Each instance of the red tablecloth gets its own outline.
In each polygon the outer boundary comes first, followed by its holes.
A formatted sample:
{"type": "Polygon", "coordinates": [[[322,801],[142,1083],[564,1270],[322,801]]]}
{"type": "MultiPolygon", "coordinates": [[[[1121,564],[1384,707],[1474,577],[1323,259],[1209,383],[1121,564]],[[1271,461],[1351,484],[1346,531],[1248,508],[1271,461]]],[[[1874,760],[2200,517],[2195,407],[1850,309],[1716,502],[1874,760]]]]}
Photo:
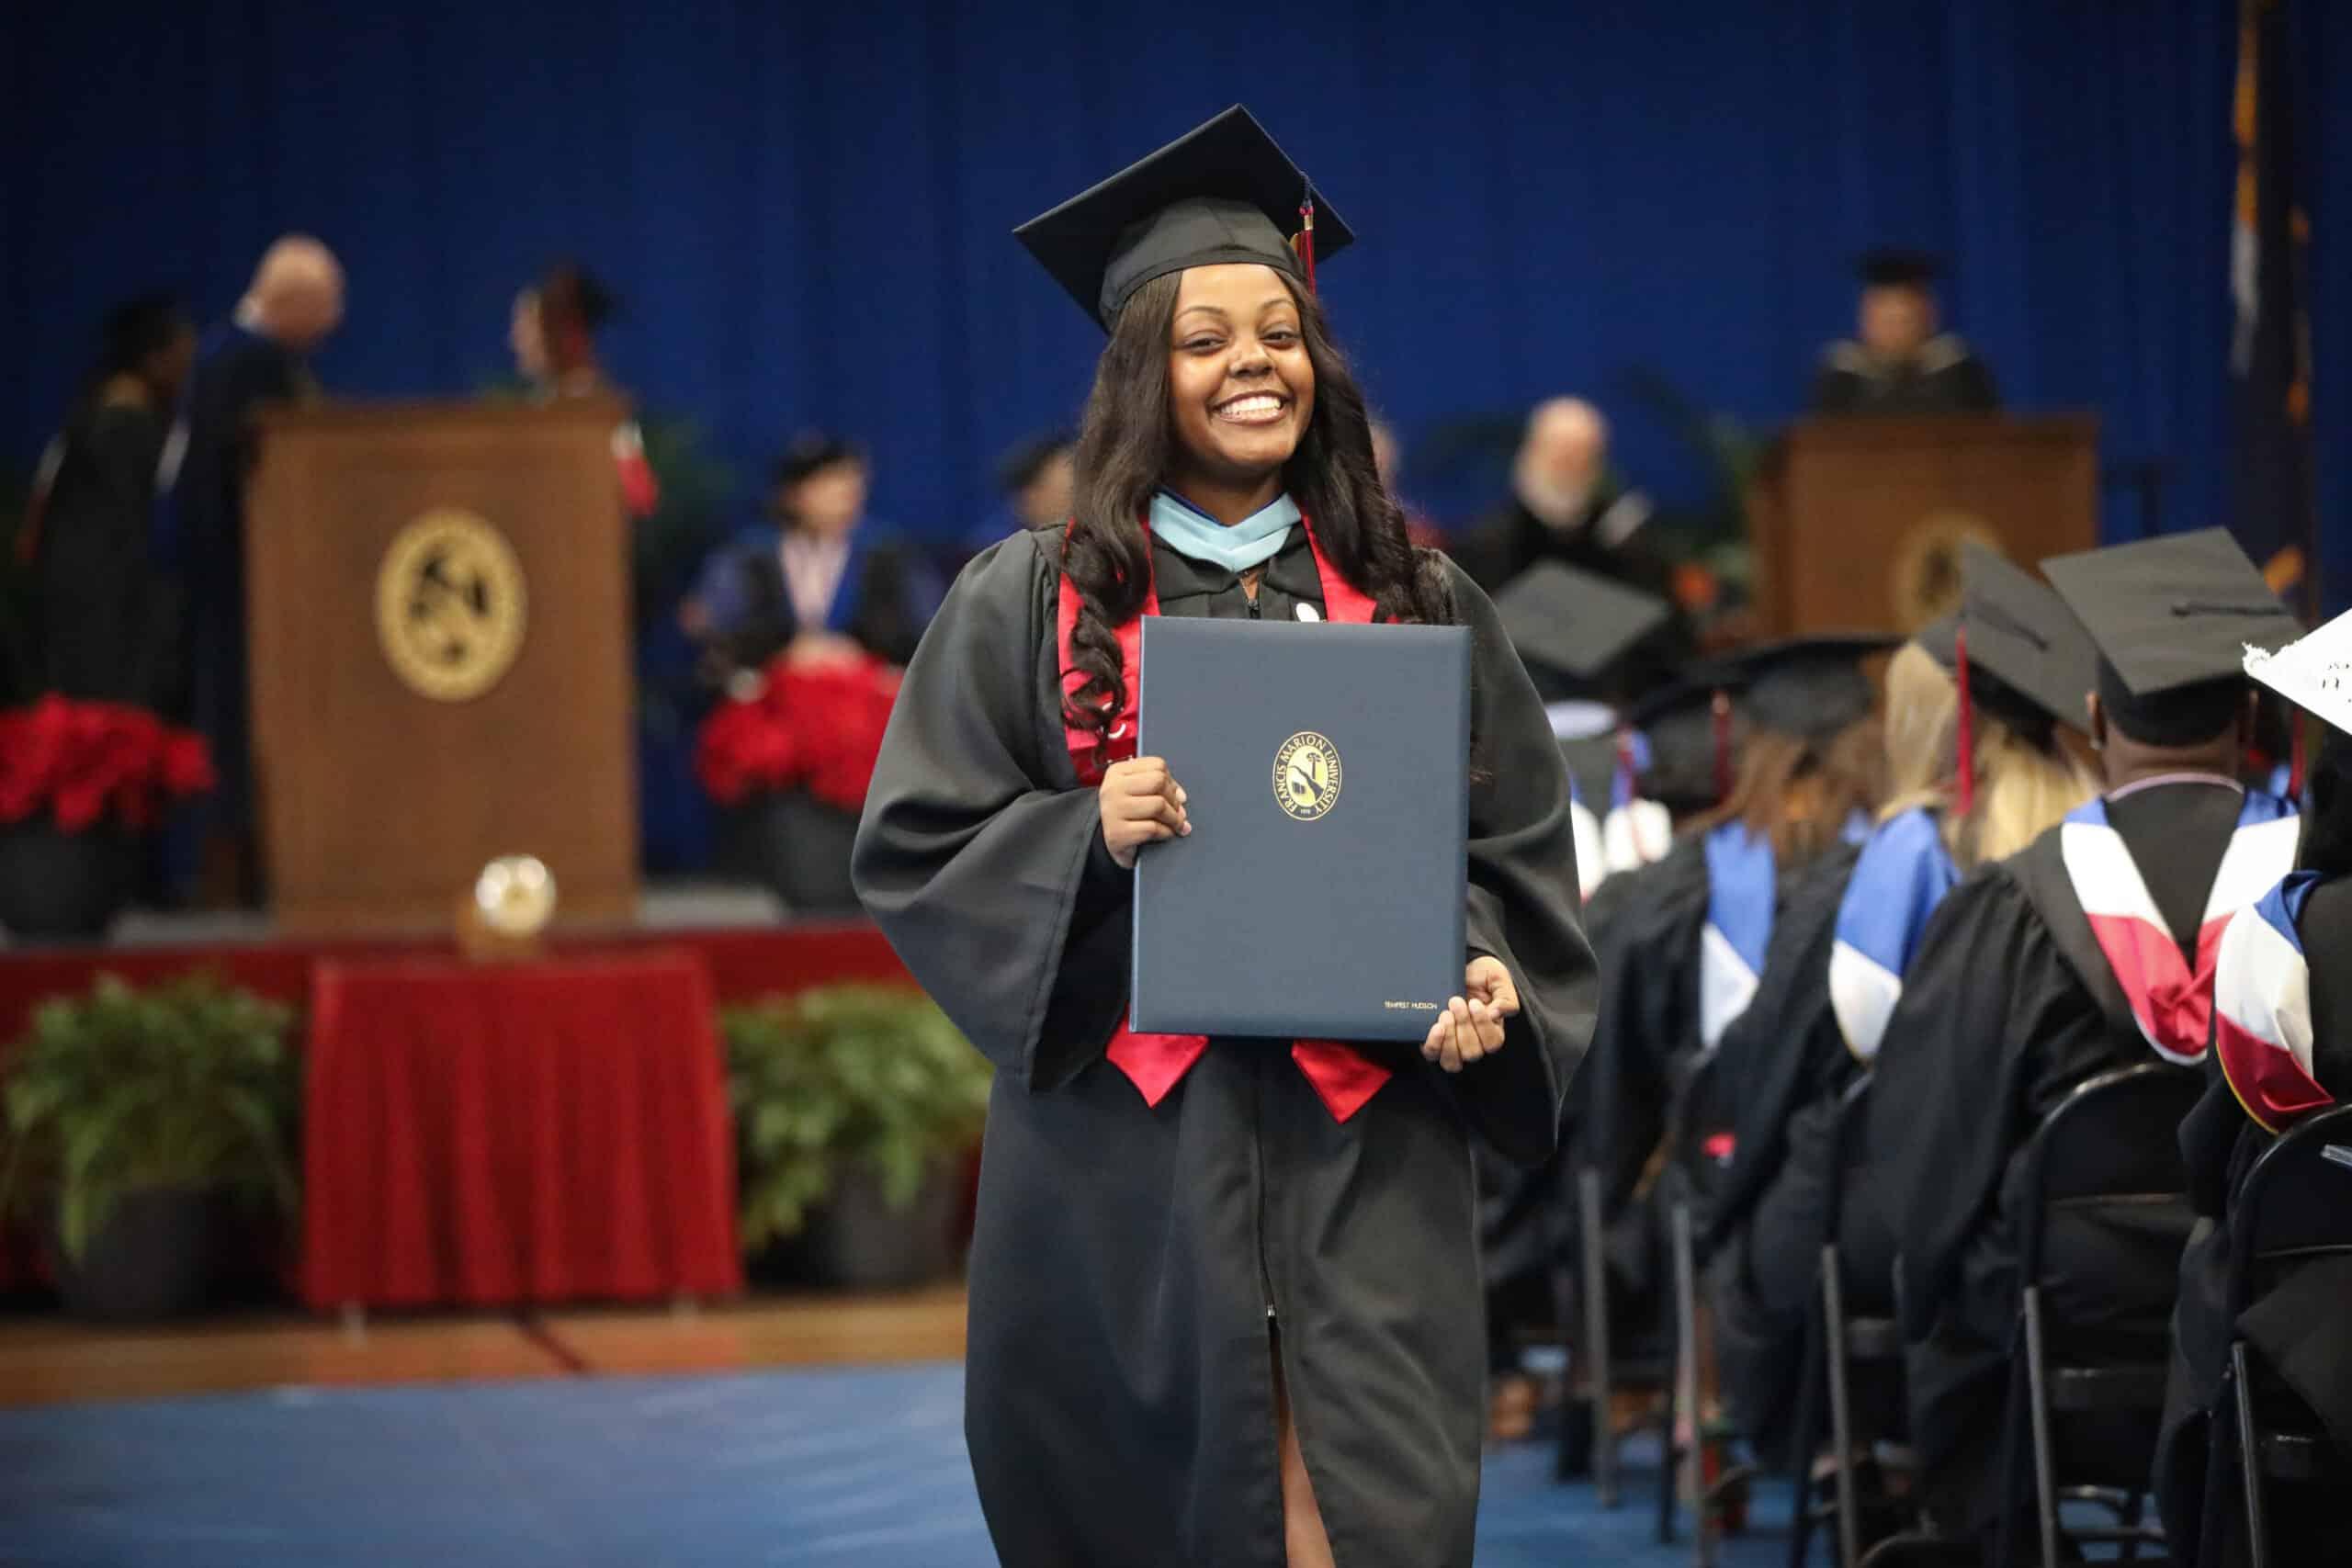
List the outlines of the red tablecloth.
{"type": "Polygon", "coordinates": [[[731,1135],[707,970],[694,954],[657,952],[481,966],[433,959],[321,962],[312,979],[306,1089],[303,1296],[313,1307],[449,1305],[721,1294],[741,1289],[731,1135]]]}

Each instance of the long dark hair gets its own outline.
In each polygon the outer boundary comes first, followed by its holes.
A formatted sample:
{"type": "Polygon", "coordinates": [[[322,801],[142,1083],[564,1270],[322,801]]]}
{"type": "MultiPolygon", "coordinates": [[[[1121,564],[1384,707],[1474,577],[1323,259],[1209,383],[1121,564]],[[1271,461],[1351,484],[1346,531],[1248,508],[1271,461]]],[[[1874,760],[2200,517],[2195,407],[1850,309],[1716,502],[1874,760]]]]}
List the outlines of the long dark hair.
{"type": "Polygon", "coordinates": [[[1752,836],[1770,839],[1782,871],[1811,861],[1838,843],[1850,817],[1872,813],[1884,793],[1884,744],[1882,722],[1875,716],[1860,719],[1833,736],[1816,741],[1773,730],[1756,730],[1743,745],[1737,774],[1729,797],[1693,824],[1700,834],[1730,822],[1741,822],[1752,836]]]}
{"type": "Polygon", "coordinates": [[[2319,872],[2327,876],[2352,874],[2352,736],[2330,727],[2322,728],[2309,784],[2308,809],[2303,813],[2297,862],[2297,868],[2319,872]]]}
{"type": "MultiPolygon", "coordinates": [[[[1167,373],[1169,340],[1182,274],[1170,274],[1141,286],[1122,310],[1100,360],[1076,449],[1076,514],[1063,554],[1063,571],[1079,592],[1080,605],[1071,639],[1071,664],[1086,679],[1065,704],[1067,723],[1101,733],[1128,700],[1124,662],[1114,629],[1139,614],[1151,573],[1142,516],[1172,467],[1174,441],[1167,373]]],[[[1316,410],[1283,474],[1286,491],[1313,522],[1317,541],[1329,562],[1349,583],[1372,598],[1384,621],[1452,623],[1455,608],[1441,558],[1410,545],[1402,511],[1378,479],[1364,396],[1329,333],[1317,300],[1283,277],[1299,309],[1304,341],[1316,378],[1316,410]]]]}

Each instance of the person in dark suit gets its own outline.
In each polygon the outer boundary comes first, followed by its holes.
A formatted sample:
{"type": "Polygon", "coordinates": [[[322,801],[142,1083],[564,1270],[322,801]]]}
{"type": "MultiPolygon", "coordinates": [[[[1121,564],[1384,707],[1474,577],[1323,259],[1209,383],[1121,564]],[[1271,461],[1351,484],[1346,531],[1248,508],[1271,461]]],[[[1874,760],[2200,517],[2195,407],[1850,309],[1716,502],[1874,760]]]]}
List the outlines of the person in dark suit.
{"type": "Polygon", "coordinates": [[[770,521],[749,527],[710,559],[681,617],[719,674],[757,670],[779,655],[796,662],[823,661],[865,653],[896,665],[909,661],[939,598],[933,573],[920,554],[883,536],[865,514],[871,472],[865,451],[839,436],[813,431],[794,438],[775,468],[770,521]]]}
{"type": "Polygon", "coordinates": [[[188,608],[191,720],[209,742],[220,784],[200,804],[200,900],[254,903],[260,897],[260,869],[252,834],[253,790],[246,699],[243,506],[245,482],[258,454],[252,417],[266,404],[307,400],[318,394],[306,360],[339,324],[344,310],[344,276],[333,252],[314,238],[290,234],[269,246],[232,320],[210,333],[200,350],[187,400],[187,447],[177,482],[168,551],[179,563],[188,608]]]}
{"type": "Polygon", "coordinates": [[[1815,414],[1924,415],[1996,412],[2001,402],[1990,370],[1960,336],[1939,331],[1939,305],[1933,287],[1939,268],[1933,257],[1908,250],[1879,249],[1865,254],[1859,266],[1861,285],[1857,337],[1835,342],[1825,350],[1815,381],[1809,406],[1815,414]]]}
{"type": "Polygon", "coordinates": [[[79,700],[107,701],[160,711],[173,692],[179,665],[173,595],[154,557],[155,513],[173,419],[194,362],[197,334],[178,300],[158,294],[130,301],[108,313],[99,360],[44,462],[23,547],[35,582],[28,668],[36,689],[79,700]]]}

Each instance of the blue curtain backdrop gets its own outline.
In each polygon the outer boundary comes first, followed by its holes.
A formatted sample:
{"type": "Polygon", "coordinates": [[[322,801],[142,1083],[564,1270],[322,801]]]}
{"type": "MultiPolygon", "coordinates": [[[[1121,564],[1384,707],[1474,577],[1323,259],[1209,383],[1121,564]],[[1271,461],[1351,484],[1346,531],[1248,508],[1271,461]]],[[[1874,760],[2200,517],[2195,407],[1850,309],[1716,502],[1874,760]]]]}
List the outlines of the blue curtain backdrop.
{"type": "MultiPolygon", "coordinates": [[[[347,260],[352,313],[319,369],[348,397],[466,393],[503,369],[508,299],[551,256],[574,254],[611,277],[628,302],[608,357],[650,406],[699,416],[739,475],[754,476],[794,427],[825,423],[864,438],[878,456],[877,513],[913,531],[958,534],[986,511],[994,454],[1080,405],[1099,337],[1007,238],[1009,227],[1232,101],[1250,102],[1365,237],[1325,285],[1375,400],[1411,435],[1442,416],[1580,389],[1619,407],[1622,458],[1636,479],[1673,492],[1689,464],[1668,433],[1624,406],[1625,370],[1647,366],[1711,406],[1760,423],[1796,412],[1817,346],[1849,321],[1849,256],[1882,238],[1930,245],[1955,259],[1947,303],[2019,408],[2099,410],[2109,458],[2166,464],[2168,526],[2224,520],[2233,0],[1724,0],[1511,8],[1396,0],[1233,10],[1054,0],[1012,5],[439,0],[364,6],[291,0],[97,6],[43,0],[0,19],[0,123],[13,145],[0,228],[1,458],[28,465],[68,391],[107,301],[165,284],[223,313],[265,241],[290,227],[319,232],[347,260]]],[[[2313,158],[2321,480],[2337,598],[2351,581],[2352,160],[2313,158]]],[[[2310,149],[2352,146],[2352,6],[2303,6],[2310,149]]],[[[2126,536],[2137,517],[2111,497],[2109,531],[2126,536]]]]}

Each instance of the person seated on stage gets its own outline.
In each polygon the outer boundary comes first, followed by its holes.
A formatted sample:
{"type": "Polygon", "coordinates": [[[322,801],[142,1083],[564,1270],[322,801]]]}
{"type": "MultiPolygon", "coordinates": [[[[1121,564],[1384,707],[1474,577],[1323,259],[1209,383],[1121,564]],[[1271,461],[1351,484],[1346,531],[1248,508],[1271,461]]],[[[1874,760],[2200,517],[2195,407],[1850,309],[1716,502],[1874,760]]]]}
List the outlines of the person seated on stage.
{"type": "Polygon", "coordinates": [[[1934,258],[1911,250],[1882,249],[1866,254],[1859,266],[1861,287],[1857,338],[1838,340],[1825,350],[1810,399],[1811,412],[1822,415],[1872,414],[1909,416],[1996,412],[2001,404],[1990,371],[1960,337],[1939,330],[1939,306],[1933,288],[1939,268],[1934,258]]]}
{"type": "Polygon", "coordinates": [[[1580,399],[1556,398],[1539,405],[1531,414],[1513,468],[1511,498],[1456,544],[1452,553],[1489,594],[1540,560],[1556,560],[1672,600],[1671,572],[1641,531],[1655,509],[1645,494],[1624,489],[1609,468],[1609,425],[1598,409],[1580,399]]]}
{"type": "Polygon", "coordinates": [[[2097,784],[2059,741],[2058,727],[2086,725],[2084,700],[2097,680],[2096,652],[2054,592],[1988,550],[1971,549],[1960,613],[1926,629],[1896,653],[1887,671],[1885,739],[1892,795],[1864,844],[1824,855],[1792,890],[1773,930],[1756,1000],[1724,1032],[1720,1049],[1728,1101],[1737,1108],[1733,1156],[1712,1215],[1715,1346],[1735,1419],[1762,1451],[1777,1451],[1789,1435],[1822,1246],[1838,1239],[1850,1309],[1884,1314],[1892,1303],[1893,1238],[1860,1192],[1837,1197],[1838,1235],[1826,1221],[1844,1173],[1831,1168],[1831,1137],[1841,1100],[1875,1055],[1903,975],[1928,916],[1961,876],[2021,850],[2096,792],[2097,784]]]}
{"type": "Polygon", "coordinates": [[[745,530],[709,560],[680,618],[705,648],[718,675],[759,669],[779,655],[796,663],[822,663],[865,654],[895,665],[908,662],[939,599],[933,574],[919,554],[892,541],[865,516],[871,472],[864,450],[835,435],[812,431],[795,437],[776,465],[771,500],[772,521],[745,530]]]}
{"type": "MultiPolygon", "coordinates": [[[[1929,1515],[1946,1535],[1987,1538],[2000,1527],[2002,1425],[2019,1287],[2013,1241],[2018,1156],[2042,1119],[2073,1087],[2103,1071],[2151,1059],[2192,1066],[2204,1059],[2211,999],[2211,953],[2224,920],[2289,869],[2296,845],[2291,807],[2238,782],[2253,701],[2238,662],[2241,646],[2296,629],[2227,533],[2215,529],[2052,559],[2043,570],[2100,652],[2088,719],[2106,789],[2008,860],[1981,867],[1945,896],[1919,939],[1875,1058],[1861,1190],[1872,1193],[1901,1250],[1897,1273],[1913,1433],[1929,1515]]],[[[2052,1271],[2099,1271],[2079,1287],[2112,1305],[2106,1321],[2120,1330],[2143,1320],[2159,1330],[2174,1296],[2173,1259],[2136,1272],[2053,1248],[2052,1271]]]]}
{"type": "Polygon", "coordinates": [[[156,510],[173,419],[194,363],[197,339],[191,321],[178,300],[161,293],[131,300],[107,313],[96,365],[42,461],[20,544],[33,576],[28,666],[38,691],[159,710],[178,693],[177,598],[155,548],[156,510]]]}
{"type": "MultiPolygon", "coordinates": [[[[2352,1095],[2352,700],[2339,683],[2352,659],[2352,616],[2344,616],[2271,659],[2250,662],[2256,678],[2312,713],[2323,727],[2293,871],[2251,907],[2233,916],[2216,953],[2214,1067],[2207,1095],[2182,1126],[2181,1142],[2199,1221],[2182,1257],[2170,1375],[2156,1474],[2159,1509],[2176,1557],[2196,1551],[2203,1531],[2209,1426],[2235,1337],[2246,1338],[2250,1356],[2309,1405],[2341,1452],[2352,1452],[2352,1337],[2342,1309],[2352,1297],[2352,1261],[2337,1258],[2302,1266],[2239,1319],[2229,1306],[2227,1280],[2236,1195],[2254,1163],[2281,1133],[2352,1095]]],[[[2352,1530],[2339,1499],[2272,1482],[2265,1492],[2272,1543],[2294,1543],[2296,1561],[2343,1561],[2352,1556],[2352,1530]]],[[[2244,1511],[2234,1479],[2223,1492],[2222,1563],[2244,1560],[2244,1511]]]]}
{"type": "Polygon", "coordinates": [[[1612,1275],[1623,1274],[1629,1301],[1639,1301],[1657,1280],[1650,1208],[1659,1191],[1660,1156],[1690,1152],[1663,1149],[1672,1101],[1688,1075],[1709,1055],[1753,995],[1782,896],[1808,863],[1864,833],[1882,796],[1883,746],[1874,712],[1876,692],[1860,661],[1884,641],[1874,637],[1820,637],[1768,645],[1692,675],[1693,682],[1744,688],[1736,703],[1741,729],[1736,780],[1723,803],[1685,829],[1663,861],[1609,880],[1608,923],[1592,922],[1606,1005],[1579,1081],[1577,1162],[1600,1172],[1604,1217],[1611,1232],[1612,1275]]]}

